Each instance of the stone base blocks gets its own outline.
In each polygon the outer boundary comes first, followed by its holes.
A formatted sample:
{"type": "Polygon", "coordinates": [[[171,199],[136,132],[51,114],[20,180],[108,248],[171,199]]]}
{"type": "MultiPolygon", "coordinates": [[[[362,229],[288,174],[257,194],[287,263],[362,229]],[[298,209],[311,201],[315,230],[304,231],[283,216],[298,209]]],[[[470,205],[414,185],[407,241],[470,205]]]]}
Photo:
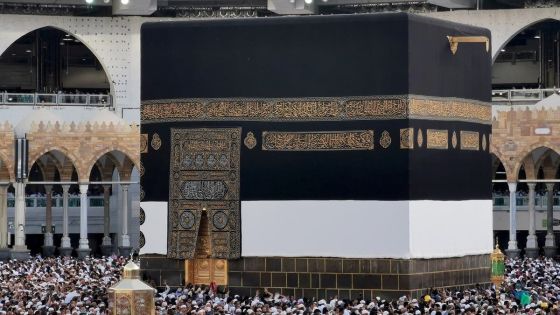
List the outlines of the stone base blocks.
{"type": "MultiPolygon", "coordinates": [[[[459,257],[428,259],[358,259],[334,258],[256,257],[248,257],[228,261],[228,286],[231,294],[254,296],[257,290],[266,288],[270,291],[296,297],[325,298],[336,296],[340,298],[354,298],[373,299],[378,296],[384,298],[396,298],[405,295],[417,297],[427,293],[430,288],[469,288],[490,283],[490,254],[459,257]]],[[[141,255],[142,278],[157,287],[163,287],[167,284],[172,287],[185,286],[185,260],[168,259],[163,255],[141,255]]]]}
{"type": "Polygon", "coordinates": [[[253,296],[257,290],[266,288],[270,291],[292,296],[314,298],[326,298],[336,296],[340,298],[357,298],[372,299],[378,296],[385,298],[395,298],[405,295],[417,297],[427,293],[430,288],[448,287],[453,288],[473,287],[477,284],[490,283],[490,255],[473,255],[464,257],[427,259],[354,259],[332,258],[271,258],[247,257],[237,260],[229,260],[229,287],[232,294],[248,295],[253,296]]]}

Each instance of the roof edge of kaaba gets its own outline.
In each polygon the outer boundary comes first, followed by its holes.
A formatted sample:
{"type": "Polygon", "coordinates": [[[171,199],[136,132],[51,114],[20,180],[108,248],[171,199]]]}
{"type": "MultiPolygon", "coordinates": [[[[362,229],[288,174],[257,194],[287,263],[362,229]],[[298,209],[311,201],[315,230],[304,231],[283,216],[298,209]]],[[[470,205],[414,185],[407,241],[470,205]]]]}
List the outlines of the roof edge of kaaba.
{"type": "Polygon", "coordinates": [[[416,95],[387,95],[385,96],[325,97],[288,98],[192,98],[143,101],[141,105],[141,116],[142,124],[188,121],[324,121],[416,119],[427,120],[458,121],[491,125],[491,104],[486,102],[459,98],[416,95]]]}
{"type": "Polygon", "coordinates": [[[202,18],[189,20],[177,21],[167,20],[153,21],[142,23],[141,27],[141,31],[147,28],[158,27],[165,27],[170,24],[176,24],[178,23],[191,26],[200,25],[200,26],[217,25],[236,25],[242,23],[249,25],[260,25],[265,19],[267,23],[273,24],[296,23],[307,23],[312,22],[321,23],[326,20],[343,20],[350,17],[356,20],[363,20],[391,18],[398,17],[416,22],[424,22],[437,24],[444,27],[455,28],[459,27],[474,32],[489,32],[488,28],[454,22],[417,14],[405,12],[384,12],[381,13],[347,14],[324,15],[288,16],[272,16],[264,18],[248,18],[226,19],[202,18]]]}

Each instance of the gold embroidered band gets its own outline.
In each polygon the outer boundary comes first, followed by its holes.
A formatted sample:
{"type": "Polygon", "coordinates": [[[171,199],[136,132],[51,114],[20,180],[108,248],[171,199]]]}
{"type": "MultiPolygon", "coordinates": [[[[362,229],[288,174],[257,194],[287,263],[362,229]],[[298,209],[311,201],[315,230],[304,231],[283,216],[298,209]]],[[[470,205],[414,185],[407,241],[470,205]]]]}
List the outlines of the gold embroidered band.
{"type": "Polygon", "coordinates": [[[148,101],[144,102],[141,108],[142,123],[173,121],[222,120],[256,120],[289,121],[322,120],[365,120],[388,119],[421,119],[466,121],[487,124],[491,124],[491,108],[489,104],[468,100],[413,97],[397,97],[376,98],[316,99],[261,99],[241,100],[237,99],[217,100],[200,99],[148,101]]]}
{"type": "Polygon", "coordinates": [[[364,130],[362,131],[341,131],[331,132],[327,131],[321,132],[263,132],[262,137],[263,141],[262,146],[262,150],[279,151],[320,151],[343,150],[373,150],[374,146],[374,134],[373,130],[364,130]]]}

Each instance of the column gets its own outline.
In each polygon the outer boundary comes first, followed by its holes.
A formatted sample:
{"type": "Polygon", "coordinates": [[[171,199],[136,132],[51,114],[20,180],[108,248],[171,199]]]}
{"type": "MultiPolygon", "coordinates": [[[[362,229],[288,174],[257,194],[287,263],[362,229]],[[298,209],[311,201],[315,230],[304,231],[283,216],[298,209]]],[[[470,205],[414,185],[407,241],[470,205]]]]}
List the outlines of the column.
{"type": "Polygon", "coordinates": [[[8,248],[8,217],[7,202],[8,196],[7,194],[9,185],[0,185],[0,250],[8,248]]]}
{"type": "Polygon", "coordinates": [[[29,251],[25,243],[25,184],[22,182],[15,182],[15,216],[14,220],[15,238],[15,242],[11,252],[11,257],[14,259],[29,259],[29,251]]]}
{"type": "Polygon", "coordinates": [[[79,184],[80,194],[80,232],[79,249],[84,250],[89,250],[89,245],[87,227],[87,223],[88,224],[87,220],[88,212],[87,214],[88,203],[87,194],[88,188],[88,184],[79,184]]]}
{"type": "Polygon", "coordinates": [[[509,215],[510,221],[510,226],[508,247],[506,251],[507,255],[511,258],[520,256],[519,255],[520,250],[518,249],[516,237],[517,228],[516,215],[516,194],[517,182],[508,182],[508,184],[510,195],[509,201],[510,205],[510,211],[509,215]]]}
{"type": "Polygon", "coordinates": [[[122,211],[122,241],[121,243],[122,247],[130,247],[130,241],[128,233],[128,185],[126,184],[121,184],[123,196],[122,194],[122,198],[123,200],[122,211]]]}
{"type": "Polygon", "coordinates": [[[17,182],[15,185],[15,216],[14,220],[15,238],[14,249],[26,249],[25,240],[25,234],[24,230],[25,226],[25,184],[21,182],[17,182]]]}
{"type": "Polygon", "coordinates": [[[536,223],[535,200],[535,191],[536,183],[527,183],[529,190],[529,196],[528,194],[529,202],[528,206],[529,208],[529,233],[527,239],[526,250],[526,255],[529,257],[534,258],[538,257],[538,247],[536,233],[536,223]]]}
{"type": "Polygon", "coordinates": [[[554,233],[553,228],[553,222],[554,220],[553,215],[554,193],[553,191],[554,187],[554,183],[546,183],[547,191],[547,233],[545,239],[545,255],[548,257],[552,257],[556,255],[556,249],[554,233]]]}
{"type": "Polygon", "coordinates": [[[110,191],[111,185],[103,185],[104,191],[104,235],[103,239],[102,244],[103,245],[111,246],[110,227],[110,191]]]}
{"type": "Polygon", "coordinates": [[[119,246],[119,255],[125,257],[130,255],[132,249],[130,245],[130,238],[128,234],[128,184],[121,184],[122,190],[122,200],[123,204],[122,207],[122,229],[121,242],[121,246],[119,246]]]}
{"type": "Polygon", "coordinates": [[[51,228],[52,226],[52,185],[45,185],[46,199],[46,222],[44,240],[44,246],[53,246],[53,236],[51,228]]]}
{"type": "Polygon", "coordinates": [[[64,184],[60,186],[62,186],[63,192],[63,224],[62,228],[63,232],[62,234],[61,245],[59,249],[61,256],[71,256],[72,250],[69,235],[69,216],[68,212],[69,202],[69,196],[68,196],[70,185],[68,184],[64,184]]]}

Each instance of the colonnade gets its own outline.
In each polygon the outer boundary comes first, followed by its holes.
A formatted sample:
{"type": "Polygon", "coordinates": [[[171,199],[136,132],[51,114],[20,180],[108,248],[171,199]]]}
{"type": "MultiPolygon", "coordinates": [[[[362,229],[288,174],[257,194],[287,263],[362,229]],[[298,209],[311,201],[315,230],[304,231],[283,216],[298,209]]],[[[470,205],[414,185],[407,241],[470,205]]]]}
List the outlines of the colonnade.
{"type": "MultiPolygon", "coordinates": [[[[518,257],[520,253],[517,240],[517,212],[516,195],[518,184],[517,182],[508,182],[509,194],[509,220],[510,225],[508,246],[506,250],[507,257],[518,257]]],[[[529,190],[528,197],[529,225],[527,241],[525,251],[525,255],[529,257],[537,257],[539,253],[539,245],[537,241],[536,230],[535,192],[536,182],[527,182],[529,190]]],[[[553,228],[554,224],[553,210],[554,190],[554,182],[545,182],[547,201],[547,231],[543,248],[546,257],[556,257],[557,249],[557,245],[555,239],[553,228]]]]}
{"type": "MultiPolygon", "coordinates": [[[[24,259],[29,257],[29,251],[25,242],[26,209],[25,198],[25,191],[26,183],[22,182],[0,184],[0,259],[12,258],[17,259],[24,259]],[[7,192],[10,185],[15,187],[15,201],[14,226],[15,240],[12,248],[8,248],[8,211],[7,206],[8,196],[7,192]]],[[[91,250],[88,237],[88,202],[87,193],[90,183],[79,183],[80,197],[80,221],[79,230],[80,234],[79,245],[76,249],[77,255],[82,258],[90,254],[91,250]]],[[[128,184],[119,183],[122,190],[121,220],[119,255],[127,256],[131,253],[130,239],[128,232],[128,184]]],[[[43,255],[48,256],[54,255],[56,248],[53,241],[52,228],[53,224],[52,217],[52,184],[45,184],[46,200],[45,212],[46,216],[43,250],[43,255]]],[[[70,184],[61,184],[63,192],[62,219],[62,236],[59,248],[60,255],[67,256],[71,255],[73,250],[70,243],[68,210],[69,204],[69,194],[70,184]]],[[[103,255],[111,255],[114,247],[110,235],[110,184],[103,184],[104,194],[104,234],[101,249],[103,255]]]]}

